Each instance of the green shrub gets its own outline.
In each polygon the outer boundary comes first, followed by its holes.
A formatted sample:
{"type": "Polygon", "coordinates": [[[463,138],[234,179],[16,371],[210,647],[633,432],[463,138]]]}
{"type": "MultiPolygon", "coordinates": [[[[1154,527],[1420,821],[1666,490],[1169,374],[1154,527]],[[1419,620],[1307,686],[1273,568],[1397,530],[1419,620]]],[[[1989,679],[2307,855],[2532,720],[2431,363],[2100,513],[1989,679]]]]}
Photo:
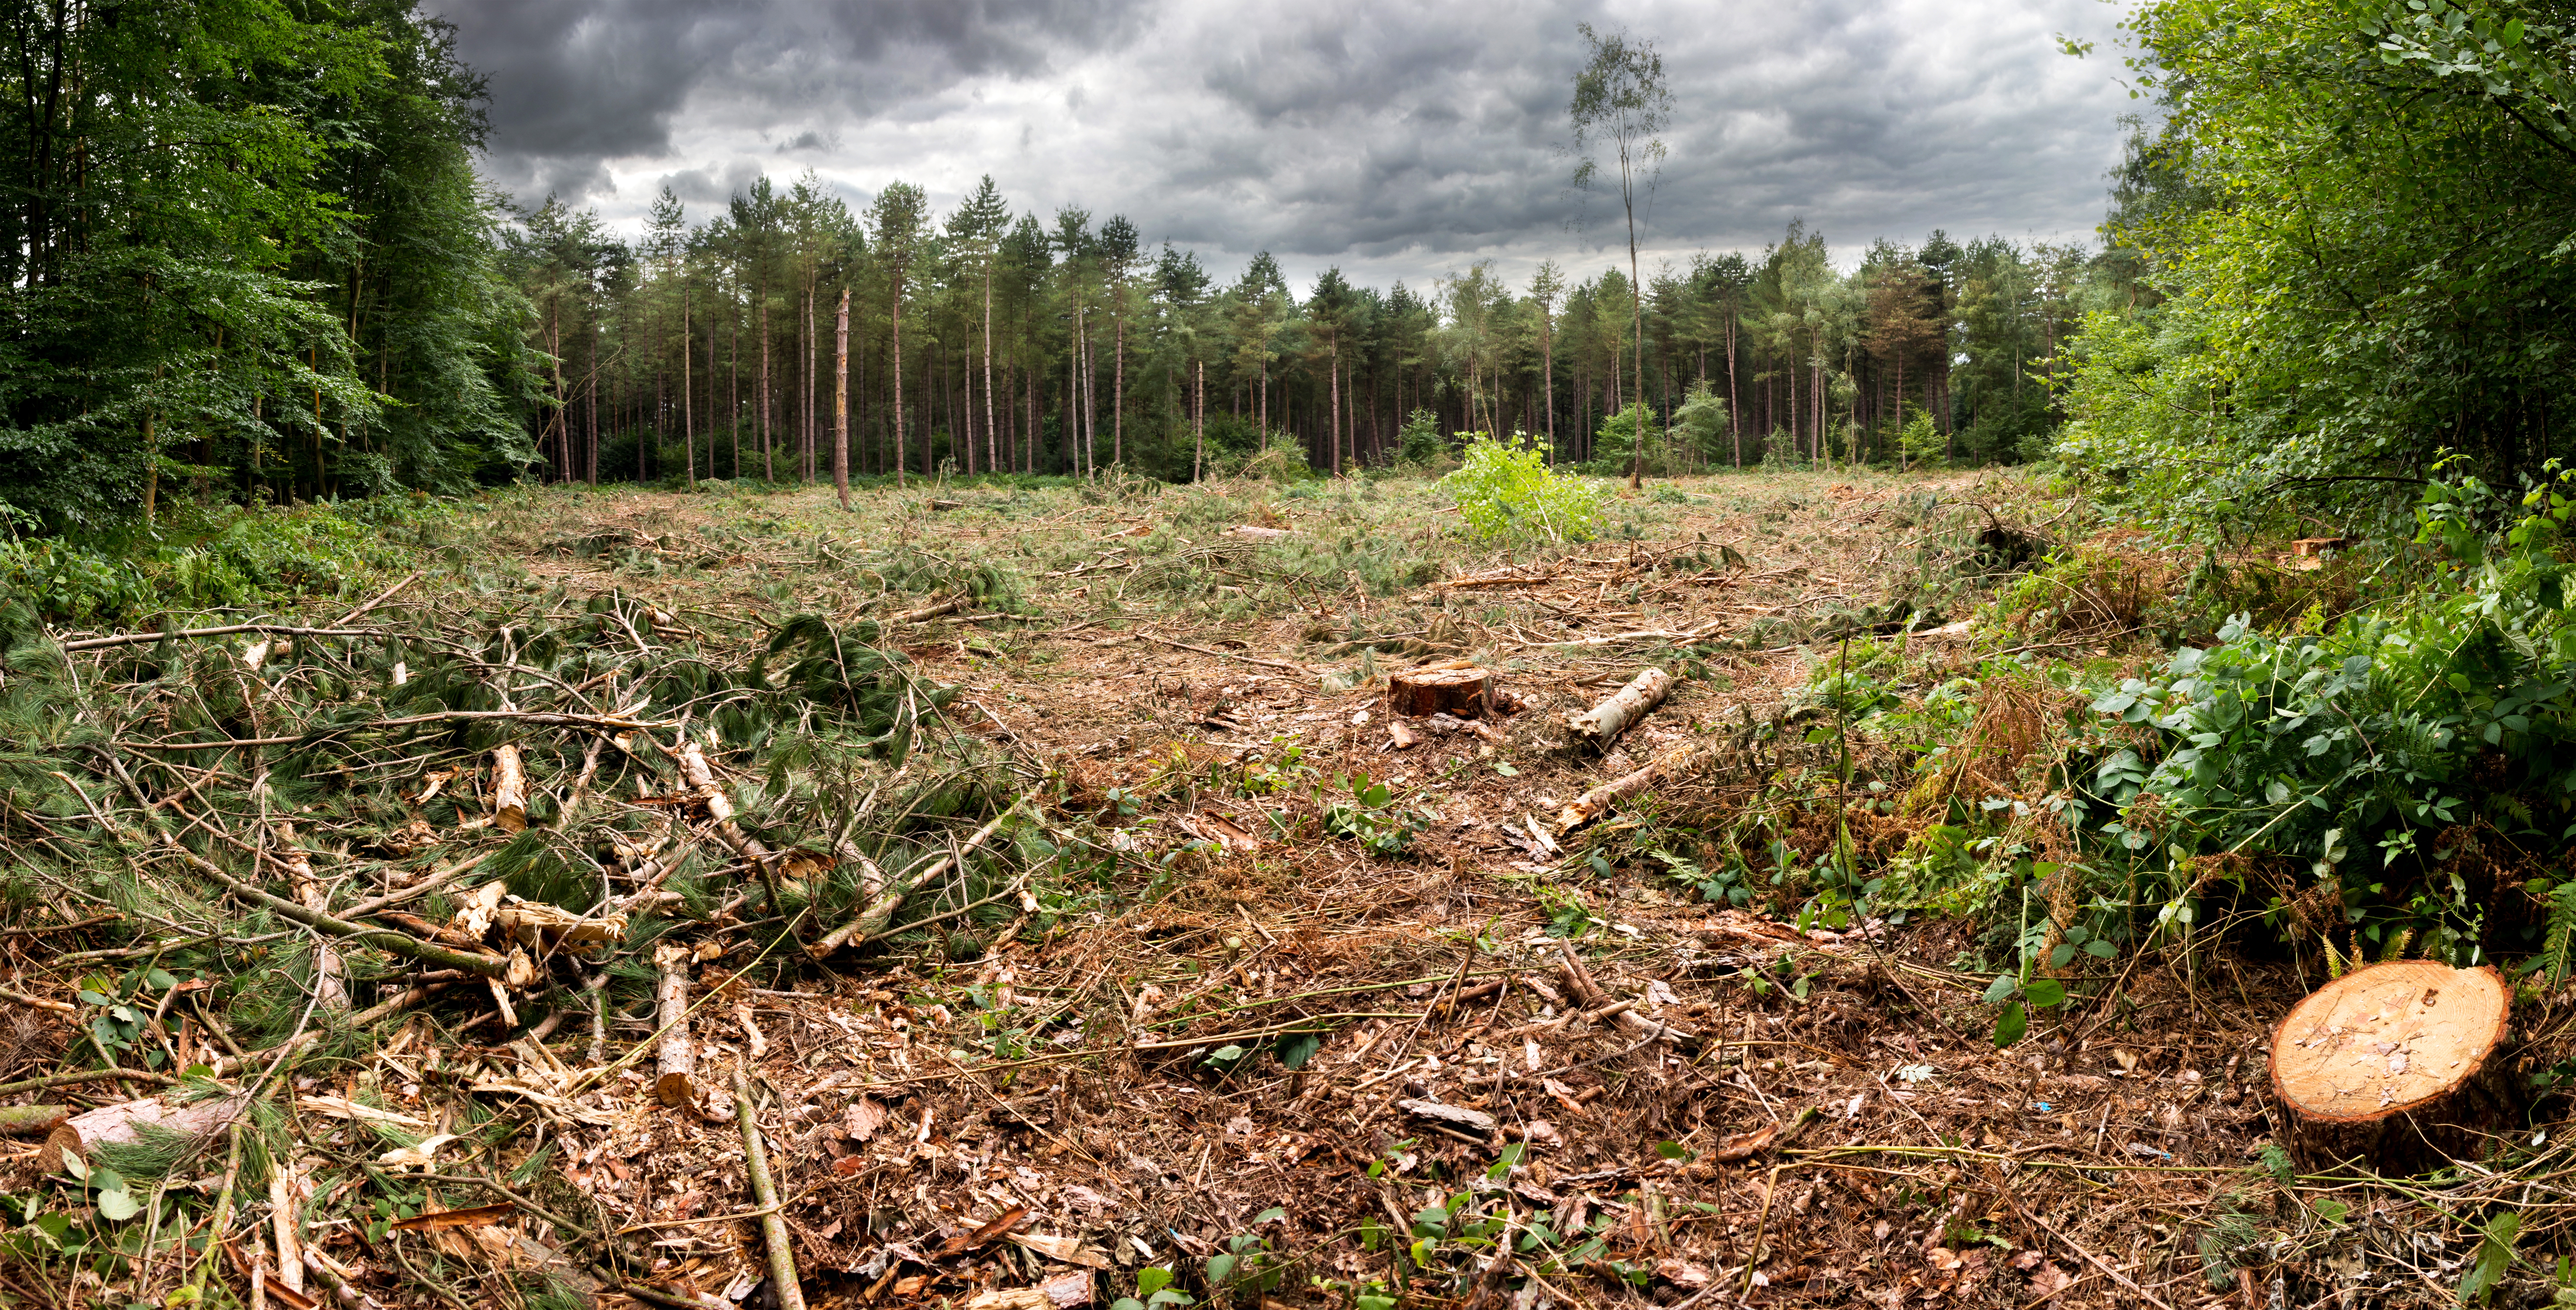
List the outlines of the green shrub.
{"type": "Polygon", "coordinates": [[[2291,935],[2403,945],[2464,965],[2507,949],[2540,945],[2537,894],[2567,873],[2556,853],[2576,827],[2576,626],[2567,619],[2569,565],[2558,559],[2567,520],[2576,514],[2576,482],[2563,478],[2527,499],[2533,510],[2493,535],[2479,529],[2499,500],[2475,480],[2429,486],[2419,513],[2420,539],[2461,561],[2437,584],[2347,616],[2322,635],[2268,634],[2240,617],[2223,626],[2213,647],[2180,649],[2160,675],[2124,681],[2092,704],[2138,735],[2136,747],[2101,747],[2067,767],[2082,795],[2069,819],[2099,835],[2105,862],[2169,873],[2165,921],[2191,922],[2190,888],[2217,881],[2266,898],[2272,926],[2291,935]]]}
{"type": "Polygon", "coordinates": [[[1472,531],[1481,538],[1519,537],[1561,542],[1590,540],[1599,530],[1603,504],[1613,493],[1608,485],[1586,478],[1562,475],[1548,467],[1540,445],[1521,433],[1501,442],[1481,435],[1469,440],[1461,467],[1442,479],[1472,531]]]}

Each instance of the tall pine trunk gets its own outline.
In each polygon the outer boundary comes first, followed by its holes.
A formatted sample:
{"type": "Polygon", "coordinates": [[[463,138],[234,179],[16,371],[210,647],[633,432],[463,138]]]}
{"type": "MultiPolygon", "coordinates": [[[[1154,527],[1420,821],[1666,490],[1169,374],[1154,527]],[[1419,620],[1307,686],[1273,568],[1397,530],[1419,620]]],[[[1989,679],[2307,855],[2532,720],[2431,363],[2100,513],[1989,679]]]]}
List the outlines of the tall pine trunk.
{"type": "Polygon", "coordinates": [[[845,285],[840,294],[836,323],[836,362],[834,404],[834,428],[832,472],[840,507],[846,512],[851,509],[848,481],[848,381],[849,291],[845,285]]]}

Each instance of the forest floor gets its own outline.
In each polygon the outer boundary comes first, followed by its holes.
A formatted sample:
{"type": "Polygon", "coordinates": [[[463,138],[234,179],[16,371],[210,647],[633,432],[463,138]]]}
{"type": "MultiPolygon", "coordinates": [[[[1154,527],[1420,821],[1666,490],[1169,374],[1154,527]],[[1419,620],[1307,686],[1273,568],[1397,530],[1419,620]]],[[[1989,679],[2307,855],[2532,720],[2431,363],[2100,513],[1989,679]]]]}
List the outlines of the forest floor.
{"type": "MultiPolygon", "coordinates": [[[[870,489],[844,514],[828,489],[506,493],[467,503],[416,581],[362,624],[440,633],[482,614],[485,669],[538,663],[528,631],[583,614],[639,668],[681,657],[737,664],[804,613],[903,653],[914,686],[954,689],[895,757],[800,793],[792,729],[709,750],[713,789],[671,780],[693,719],[646,709],[640,674],[605,672],[596,740],[529,760],[530,816],[592,814],[591,891],[564,912],[629,934],[605,943],[545,920],[533,979],[411,974],[351,936],[346,966],[385,980],[364,1026],[314,1015],[316,954],[264,1013],[216,956],[187,978],[175,896],[156,927],[107,921],[135,904],[22,901],[0,941],[14,967],[0,1081],[91,1068],[113,1045],[139,1083],[202,1064],[194,1096],[254,1124],[125,1164],[143,1219],[82,1211],[0,1271],[0,1303],[162,1302],[191,1284],[207,1304],[777,1305],[762,1223],[774,1213],[810,1305],[1042,1310],[1126,1298],[1389,1310],[1392,1306],[2452,1304],[2485,1179],[2428,1188],[2298,1179],[2266,1170],[2268,1028],[2307,985],[2288,965],[2227,950],[2116,961],[2117,982],[1999,1051],[1986,989],[2023,926],[1923,910],[1864,920],[1802,868],[1886,862],[1927,828],[1905,744],[1857,737],[1814,694],[1858,659],[1900,700],[1969,678],[2000,639],[1971,619],[2070,507],[2003,475],[1856,472],[1665,480],[1613,503],[1601,541],[1516,552],[1472,544],[1429,482],[870,489]],[[768,874],[728,836],[710,795],[814,878],[908,897],[894,921],[838,954],[815,944],[834,916],[744,909],[768,874]],[[1449,658],[1490,668],[1515,712],[1445,722],[1390,715],[1386,675],[1449,658]],[[1564,725],[1651,665],[1678,678],[1671,695],[1604,754],[1564,725]],[[675,1106],[654,1076],[677,974],[695,1065],[675,1106]],[[1585,791],[1659,760],[1669,772],[1588,824],[1562,817],[1585,791]],[[918,858],[888,883],[852,832],[901,832],[918,858]],[[747,1112],[779,1201],[763,1206],[747,1173],[747,1112]],[[1755,822],[1771,863],[1718,868],[1755,822]],[[222,1227],[221,1253],[188,1254],[191,1224],[222,1227]]],[[[339,915],[375,894],[419,896],[410,932],[477,951],[518,901],[471,895],[453,866],[527,846],[492,821],[481,742],[387,757],[372,809],[315,806],[300,839],[213,804],[206,829],[282,871],[309,850],[293,894],[339,915]]],[[[31,1221],[62,1185],[59,1158],[0,1139],[0,1187],[31,1221]]],[[[2135,649],[2081,634],[2039,644],[2107,668],[2135,649]]],[[[96,1075],[19,1099],[118,1104],[96,1075]]],[[[126,647],[72,656],[98,689],[143,675],[108,667],[126,647]]]]}

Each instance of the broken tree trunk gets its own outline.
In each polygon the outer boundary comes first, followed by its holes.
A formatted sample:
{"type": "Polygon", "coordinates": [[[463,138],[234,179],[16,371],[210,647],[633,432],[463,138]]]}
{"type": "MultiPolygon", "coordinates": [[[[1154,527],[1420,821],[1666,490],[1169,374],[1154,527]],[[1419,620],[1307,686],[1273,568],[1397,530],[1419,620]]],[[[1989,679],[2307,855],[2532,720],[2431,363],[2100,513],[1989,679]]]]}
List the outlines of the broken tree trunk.
{"type": "Polygon", "coordinates": [[[659,1039],[656,1096],[666,1107],[690,1104],[695,1098],[691,1079],[695,1067],[694,1050],[689,1034],[688,971],[691,953],[686,947],[665,944],[656,948],[654,958],[660,972],[656,990],[659,1039]]]}
{"type": "Polygon", "coordinates": [[[1684,775],[1695,767],[1715,763],[1720,748],[1713,743],[1695,742],[1654,760],[1645,766],[1588,790],[1558,813],[1557,820],[1560,831],[1570,829],[1606,814],[1619,803],[1666,779],[1684,775]]]}
{"type": "Polygon", "coordinates": [[[2290,1010],[2274,1033],[2269,1065],[2275,1092],[2288,1113],[2284,1143],[2301,1165],[2316,1171],[2357,1160],[2385,1174],[2420,1172],[2455,1159],[2471,1159],[2523,1120],[2506,1063],[2493,1058],[2506,1033],[2512,990],[2493,966],[2459,970],[2435,961],[2400,960],[2362,968],[2322,987],[2290,1010]]]}
{"type": "Polygon", "coordinates": [[[1388,680],[1388,707],[1393,713],[1409,717],[1424,717],[1445,712],[1459,718],[1486,718],[1492,711],[1492,674],[1483,668],[1458,662],[1391,674],[1388,680]]]}
{"type": "Polygon", "coordinates": [[[524,767],[519,750],[513,745],[501,745],[493,751],[494,786],[493,801],[494,825],[504,831],[514,834],[525,830],[528,825],[526,810],[527,788],[524,767]]]}
{"type": "Polygon", "coordinates": [[[1672,678],[1659,668],[1646,668],[1619,691],[1589,711],[1568,715],[1569,726],[1579,735],[1605,748],[1628,730],[1636,721],[1664,701],[1673,686],[1672,678]]]}

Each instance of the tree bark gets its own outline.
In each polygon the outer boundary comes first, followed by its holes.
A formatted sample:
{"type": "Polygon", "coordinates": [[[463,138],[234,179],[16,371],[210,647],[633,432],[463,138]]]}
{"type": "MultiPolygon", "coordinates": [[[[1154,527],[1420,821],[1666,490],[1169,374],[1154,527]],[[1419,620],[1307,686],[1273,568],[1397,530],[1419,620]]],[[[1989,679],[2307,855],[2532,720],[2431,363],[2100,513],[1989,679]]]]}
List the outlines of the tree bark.
{"type": "Polygon", "coordinates": [[[840,507],[846,512],[851,509],[848,481],[848,369],[849,290],[843,287],[838,306],[836,328],[836,364],[834,406],[834,439],[832,470],[840,507]]]}
{"type": "Polygon", "coordinates": [[[656,1097],[663,1105],[675,1107],[691,1103],[696,1093],[692,1083],[696,1056],[689,1032],[689,965],[691,953],[688,947],[665,943],[655,948],[654,959],[658,972],[656,992],[658,1031],[656,1097]]]}
{"type": "Polygon", "coordinates": [[[1622,689],[1589,711],[1568,715],[1568,724],[1575,732],[1606,749],[1641,717],[1663,702],[1673,686],[1672,678],[1659,668],[1649,668],[1642,671],[1622,689]]]}

